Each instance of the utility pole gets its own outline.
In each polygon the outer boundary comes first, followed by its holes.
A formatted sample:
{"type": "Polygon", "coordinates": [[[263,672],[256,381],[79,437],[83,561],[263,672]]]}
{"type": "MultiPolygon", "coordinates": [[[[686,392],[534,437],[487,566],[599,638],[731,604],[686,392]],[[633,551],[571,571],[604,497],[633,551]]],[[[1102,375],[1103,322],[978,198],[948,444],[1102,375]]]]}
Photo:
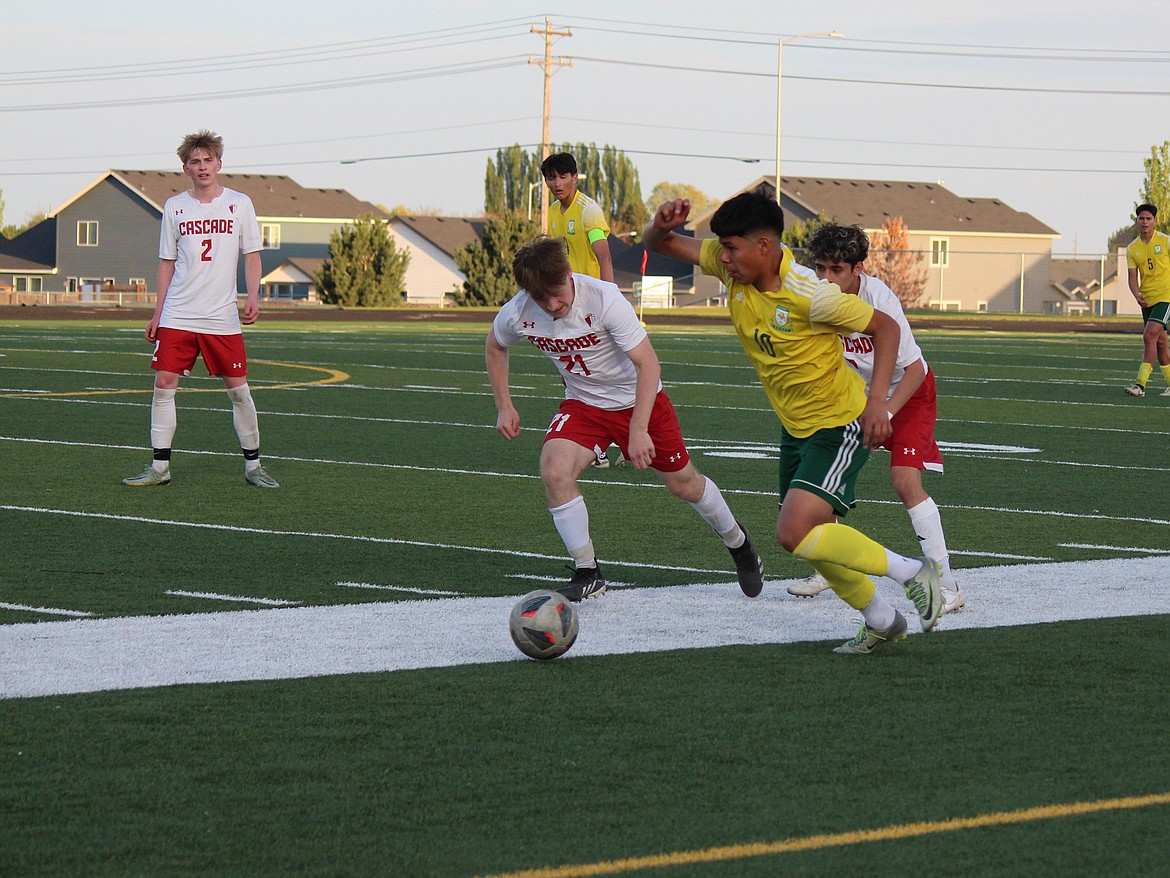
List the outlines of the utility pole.
{"type": "MultiPolygon", "coordinates": [[[[573,61],[562,57],[552,58],[552,45],[555,37],[572,37],[571,29],[560,31],[554,30],[550,18],[546,15],[543,29],[539,29],[537,25],[532,25],[529,32],[544,35],[545,47],[543,60],[537,60],[530,55],[528,63],[541,65],[544,74],[543,95],[542,136],[541,160],[547,158],[550,153],[550,116],[551,78],[555,67],[573,66],[573,61]]],[[[547,233],[549,204],[547,187],[541,185],[541,231],[547,233]]]]}

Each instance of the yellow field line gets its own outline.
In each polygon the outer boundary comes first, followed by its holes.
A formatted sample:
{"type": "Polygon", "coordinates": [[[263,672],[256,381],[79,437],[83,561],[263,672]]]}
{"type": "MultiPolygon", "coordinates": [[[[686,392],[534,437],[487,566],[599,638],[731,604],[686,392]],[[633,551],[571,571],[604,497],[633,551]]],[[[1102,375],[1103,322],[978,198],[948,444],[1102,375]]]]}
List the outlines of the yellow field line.
{"type": "Polygon", "coordinates": [[[584,876],[611,875],[653,868],[725,861],[889,840],[994,826],[999,826],[1109,811],[1142,808],[1153,805],[1170,804],[1170,792],[1151,795],[1038,807],[932,822],[921,822],[772,842],[762,842],[709,848],[696,851],[683,851],[592,863],[531,869],[495,874],[486,878],[580,878],[584,876]]]}
{"type": "MultiPolygon", "coordinates": [[[[253,391],[273,389],[285,389],[332,384],[349,380],[350,375],[342,371],[323,367],[258,360],[253,360],[252,363],[268,365],[283,368],[302,369],[325,373],[328,377],[312,381],[296,382],[273,385],[260,385],[250,387],[253,391]]],[[[140,394],[153,393],[153,386],[137,389],[63,392],[47,393],[25,392],[0,394],[0,398],[37,398],[140,394]]],[[[222,392],[222,388],[179,388],[179,393],[199,393],[222,392]]]]}

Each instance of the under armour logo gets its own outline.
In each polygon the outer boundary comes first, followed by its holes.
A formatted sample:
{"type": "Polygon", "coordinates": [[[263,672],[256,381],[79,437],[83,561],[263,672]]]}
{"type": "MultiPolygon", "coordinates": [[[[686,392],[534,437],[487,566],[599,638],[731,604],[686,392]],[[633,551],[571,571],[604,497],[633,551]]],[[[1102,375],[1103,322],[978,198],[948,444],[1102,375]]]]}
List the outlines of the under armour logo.
{"type": "Polygon", "coordinates": [[[237,363],[233,363],[233,368],[239,370],[237,369],[242,369],[243,365],[242,363],[236,362],[237,363]]]}
{"type": "Polygon", "coordinates": [[[916,454],[916,449],[912,448],[908,448],[904,450],[908,455],[915,456],[916,454]]]}
{"type": "Polygon", "coordinates": [[[525,329],[535,329],[535,321],[523,321],[522,326],[525,329]]]}
{"type": "Polygon", "coordinates": [[[681,460],[683,454],[679,453],[675,453],[668,456],[668,461],[672,463],[681,460]]]}

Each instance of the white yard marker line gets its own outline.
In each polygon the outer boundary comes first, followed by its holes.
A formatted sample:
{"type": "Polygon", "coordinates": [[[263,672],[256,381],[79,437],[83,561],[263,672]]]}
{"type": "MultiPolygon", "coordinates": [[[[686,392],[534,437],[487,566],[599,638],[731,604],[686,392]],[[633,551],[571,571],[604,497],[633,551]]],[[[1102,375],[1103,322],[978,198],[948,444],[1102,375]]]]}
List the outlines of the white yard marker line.
{"type": "Polygon", "coordinates": [[[36,607],[19,604],[0,602],[0,609],[4,609],[20,611],[26,611],[41,614],[83,618],[94,617],[94,613],[56,608],[36,607]]]}
{"type": "Polygon", "coordinates": [[[1099,550],[1123,552],[1145,555],[1170,555],[1170,550],[1163,548],[1129,547],[1110,545],[1103,545],[1076,543],[1062,543],[1058,546],[1064,548],[1074,548],[1092,550],[1099,550]]]}
{"type": "Polygon", "coordinates": [[[367,589],[428,595],[461,597],[466,595],[460,592],[431,589],[424,589],[413,587],[395,586],[353,581],[340,581],[335,584],[340,587],[367,589]]]}
{"type": "Polygon", "coordinates": [[[292,601],[220,594],[214,593],[192,592],[180,590],[168,590],[163,593],[169,595],[222,601],[251,603],[265,606],[280,607],[290,607],[302,605],[300,601],[292,601]]]}

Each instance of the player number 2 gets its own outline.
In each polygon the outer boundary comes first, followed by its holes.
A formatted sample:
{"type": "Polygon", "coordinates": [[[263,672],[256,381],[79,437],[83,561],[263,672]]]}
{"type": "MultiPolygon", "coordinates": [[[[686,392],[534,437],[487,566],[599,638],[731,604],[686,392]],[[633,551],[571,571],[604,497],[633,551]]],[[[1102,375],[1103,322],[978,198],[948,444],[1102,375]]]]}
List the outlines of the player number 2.
{"type": "Polygon", "coordinates": [[[200,257],[201,261],[206,262],[212,261],[211,253],[212,245],[212,239],[205,239],[201,242],[202,246],[202,251],[200,257]]]}
{"type": "Polygon", "coordinates": [[[580,373],[587,376],[591,374],[584,361],[582,355],[568,355],[558,358],[564,364],[565,370],[572,373],[577,366],[579,368],[580,373]]]}

